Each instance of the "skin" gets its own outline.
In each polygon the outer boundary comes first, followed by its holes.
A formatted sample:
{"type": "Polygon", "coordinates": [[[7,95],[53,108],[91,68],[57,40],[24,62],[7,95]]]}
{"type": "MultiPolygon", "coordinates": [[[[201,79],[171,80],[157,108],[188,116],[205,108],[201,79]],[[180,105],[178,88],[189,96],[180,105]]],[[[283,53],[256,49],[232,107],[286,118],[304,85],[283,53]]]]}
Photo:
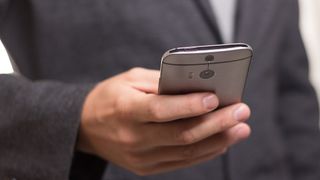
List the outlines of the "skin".
{"type": "Polygon", "coordinates": [[[250,110],[247,105],[241,103],[218,109],[219,102],[217,97],[211,93],[197,93],[182,95],[167,96],[165,95],[157,95],[159,75],[158,71],[150,70],[139,68],[135,68],[99,83],[89,94],[86,99],[84,104],[79,133],[78,149],[84,152],[97,155],[106,160],[114,163],[138,175],[151,175],[165,172],[187,167],[206,161],[210,160],[225,153],[229,147],[242,140],[247,138],[250,133],[250,127],[244,122],[250,117],[250,110]]]}

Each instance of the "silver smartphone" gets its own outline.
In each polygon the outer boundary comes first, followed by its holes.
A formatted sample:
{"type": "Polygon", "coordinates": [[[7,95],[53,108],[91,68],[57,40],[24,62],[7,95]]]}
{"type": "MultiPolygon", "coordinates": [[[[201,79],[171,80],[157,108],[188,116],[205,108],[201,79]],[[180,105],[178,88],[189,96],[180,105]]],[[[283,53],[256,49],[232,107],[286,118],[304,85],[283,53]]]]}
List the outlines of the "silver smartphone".
{"type": "Polygon", "coordinates": [[[218,96],[220,103],[220,107],[230,105],[241,101],[251,61],[253,54],[253,50],[249,45],[241,43],[236,43],[232,44],[211,45],[205,46],[182,47],[169,50],[163,56],[161,62],[161,74],[159,84],[159,94],[166,95],[183,94],[197,92],[213,92],[218,96]]]}

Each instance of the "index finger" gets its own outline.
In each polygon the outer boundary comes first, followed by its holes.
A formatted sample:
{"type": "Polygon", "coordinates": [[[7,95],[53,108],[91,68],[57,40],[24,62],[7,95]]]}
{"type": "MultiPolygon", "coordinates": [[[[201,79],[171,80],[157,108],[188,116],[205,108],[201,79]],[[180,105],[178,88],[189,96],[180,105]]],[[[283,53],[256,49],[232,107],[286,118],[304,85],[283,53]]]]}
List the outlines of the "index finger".
{"type": "Polygon", "coordinates": [[[159,81],[160,73],[158,70],[154,70],[142,68],[133,68],[128,72],[128,76],[130,76],[130,79],[132,83],[131,86],[138,90],[146,93],[150,93],[157,94],[158,92],[158,85],[159,81]]]}
{"type": "Polygon", "coordinates": [[[172,121],[180,119],[193,117],[205,114],[217,108],[219,103],[217,96],[211,93],[192,93],[194,94],[178,95],[151,95],[153,94],[141,96],[138,101],[137,99],[135,105],[136,109],[136,114],[142,122],[165,122],[172,121]]]}

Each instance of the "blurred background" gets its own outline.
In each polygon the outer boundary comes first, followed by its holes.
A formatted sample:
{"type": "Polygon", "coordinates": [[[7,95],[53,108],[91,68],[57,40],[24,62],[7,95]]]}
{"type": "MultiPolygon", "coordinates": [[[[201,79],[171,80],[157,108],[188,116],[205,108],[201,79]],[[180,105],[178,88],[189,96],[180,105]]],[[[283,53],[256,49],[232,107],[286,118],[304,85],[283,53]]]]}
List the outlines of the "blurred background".
{"type": "Polygon", "coordinates": [[[300,23],[301,31],[304,41],[309,58],[310,62],[310,78],[317,91],[318,95],[318,99],[320,102],[320,43],[319,45],[320,39],[320,1],[318,0],[300,0],[300,9],[301,13],[300,23]]]}
{"type": "MultiPolygon", "coordinates": [[[[300,0],[301,20],[301,30],[307,51],[310,61],[310,66],[311,70],[310,73],[310,78],[317,90],[318,94],[318,98],[320,101],[320,19],[320,0],[300,0]]],[[[12,73],[13,70],[6,52],[0,40],[0,73],[12,73]]]]}

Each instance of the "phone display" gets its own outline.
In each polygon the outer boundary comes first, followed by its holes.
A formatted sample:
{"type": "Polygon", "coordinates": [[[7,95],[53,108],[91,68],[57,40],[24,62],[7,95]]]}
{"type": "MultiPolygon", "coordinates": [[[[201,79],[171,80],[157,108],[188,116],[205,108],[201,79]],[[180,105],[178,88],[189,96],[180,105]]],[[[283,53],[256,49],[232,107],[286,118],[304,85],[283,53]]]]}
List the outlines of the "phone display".
{"type": "Polygon", "coordinates": [[[242,97],[249,68],[253,54],[253,50],[249,45],[241,43],[235,43],[233,44],[228,44],[204,46],[182,47],[169,50],[163,55],[161,63],[161,74],[159,84],[159,94],[166,95],[183,94],[197,92],[213,92],[218,96],[221,107],[241,102],[242,97]]]}

